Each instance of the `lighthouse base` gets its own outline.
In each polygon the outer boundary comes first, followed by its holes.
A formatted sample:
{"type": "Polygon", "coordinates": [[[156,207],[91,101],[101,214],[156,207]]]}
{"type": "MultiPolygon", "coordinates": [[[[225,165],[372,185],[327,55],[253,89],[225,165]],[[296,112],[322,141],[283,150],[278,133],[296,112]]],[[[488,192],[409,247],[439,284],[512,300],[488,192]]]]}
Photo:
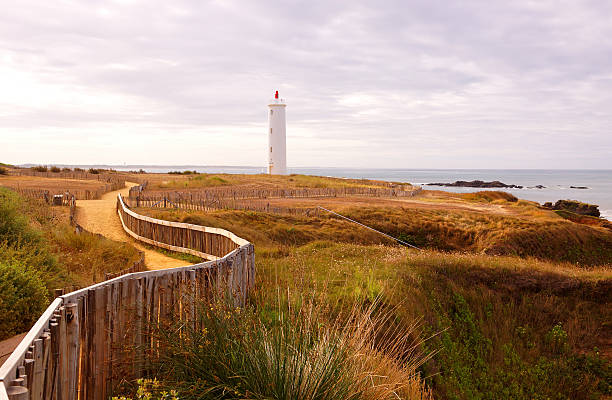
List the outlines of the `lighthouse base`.
{"type": "Polygon", "coordinates": [[[278,166],[270,165],[268,165],[267,172],[268,174],[273,175],[287,175],[287,171],[286,167],[282,168],[278,166]]]}

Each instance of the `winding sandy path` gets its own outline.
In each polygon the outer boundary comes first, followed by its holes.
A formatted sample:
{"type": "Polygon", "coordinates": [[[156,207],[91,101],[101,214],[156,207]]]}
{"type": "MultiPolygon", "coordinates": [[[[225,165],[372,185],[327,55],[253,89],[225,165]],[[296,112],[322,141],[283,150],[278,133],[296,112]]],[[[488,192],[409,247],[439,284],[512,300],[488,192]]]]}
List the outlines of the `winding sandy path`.
{"type": "MultiPolygon", "coordinates": [[[[117,194],[121,193],[124,197],[128,196],[129,188],[138,185],[135,183],[126,183],[126,188],[104,194],[100,200],[77,200],[77,222],[84,228],[90,232],[101,234],[108,238],[116,241],[127,242],[145,253],[145,263],[149,270],[160,269],[190,265],[191,263],[166,256],[156,251],[144,247],[126,234],[123,229],[116,211],[116,202],[117,194]]],[[[26,333],[22,333],[13,337],[0,342],[0,366],[4,362],[19,343],[26,333]]]]}
{"type": "Polygon", "coordinates": [[[116,210],[116,202],[117,194],[121,193],[124,198],[128,196],[130,187],[138,185],[136,183],[126,182],[126,188],[104,194],[100,200],[77,200],[77,222],[85,229],[90,232],[102,234],[103,236],[116,241],[127,242],[145,253],[145,263],[148,269],[162,269],[190,265],[191,263],[173,258],[167,256],[157,251],[146,248],[126,234],[123,229],[116,210]]]}

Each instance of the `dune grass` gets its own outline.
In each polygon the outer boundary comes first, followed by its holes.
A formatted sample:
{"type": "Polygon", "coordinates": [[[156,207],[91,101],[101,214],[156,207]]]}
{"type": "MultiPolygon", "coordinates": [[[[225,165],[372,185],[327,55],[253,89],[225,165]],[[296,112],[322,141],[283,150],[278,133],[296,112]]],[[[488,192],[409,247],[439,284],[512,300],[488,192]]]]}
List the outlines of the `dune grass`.
{"type": "MultiPolygon", "coordinates": [[[[612,277],[610,236],[607,230],[572,223],[548,212],[541,212],[530,202],[511,202],[518,212],[507,215],[473,212],[370,207],[342,209],[343,213],[391,234],[401,235],[426,247],[424,251],[406,250],[375,234],[335,218],[294,217],[250,212],[227,211],[200,213],[171,210],[138,210],[157,217],[226,228],[255,243],[259,287],[252,299],[258,310],[274,315],[279,293],[284,293],[292,307],[299,308],[305,296],[311,296],[332,315],[347,314],[354,303],[367,304],[379,301],[383,310],[393,310],[392,323],[407,327],[420,318],[423,329],[418,336],[423,354],[436,354],[418,369],[436,398],[461,399],[596,399],[612,395],[612,333],[609,322],[612,311],[612,277]]],[[[472,201],[508,201],[494,197],[472,201]]]]}
{"type": "Polygon", "coordinates": [[[570,264],[558,264],[523,258],[408,250],[398,247],[344,244],[328,242],[314,242],[300,247],[257,249],[256,259],[261,288],[257,304],[274,303],[275,288],[286,288],[295,295],[294,302],[299,303],[300,292],[317,292],[321,303],[340,308],[355,301],[369,302],[382,295],[386,305],[394,310],[396,320],[406,324],[421,317],[424,329],[421,335],[424,353],[437,353],[420,369],[436,398],[466,399],[479,398],[501,399],[530,398],[589,399],[612,394],[612,355],[609,350],[612,337],[609,327],[609,317],[612,313],[612,271],[609,266],[586,270],[570,264]]]}
{"type": "MultiPolygon", "coordinates": [[[[511,204],[518,209],[515,215],[508,215],[456,210],[407,208],[403,207],[337,207],[339,212],[362,223],[419,247],[447,251],[459,251],[495,255],[515,255],[523,257],[536,257],[541,259],[576,263],[586,266],[612,263],[612,230],[573,223],[563,219],[548,211],[543,212],[530,205],[511,204]]],[[[246,239],[264,246],[298,246],[319,240],[330,240],[339,242],[365,244],[392,244],[393,242],[383,236],[331,215],[322,215],[318,217],[282,215],[258,212],[228,211],[202,212],[150,209],[143,208],[137,211],[158,218],[224,228],[229,230],[246,239]]]]}
{"type": "Polygon", "coordinates": [[[412,330],[394,330],[381,315],[373,316],[378,302],[365,307],[357,303],[344,315],[330,319],[325,305],[317,304],[310,298],[303,298],[300,307],[291,307],[280,295],[275,303],[241,308],[231,307],[227,301],[201,302],[197,310],[198,328],[170,323],[161,325],[152,335],[159,340],[159,357],[153,360],[152,366],[158,379],[157,392],[174,390],[180,399],[299,399],[303,400],[316,399],[431,399],[429,391],[425,388],[417,370],[426,360],[417,343],[412,343],[412,330]]]}
{"type": "MultiPolygon", "coordinates": [[[[161,189],[168,190],[176,190],[206,188],[225,186],[248,187],[289,188],[332,188],[355,187],[389,187],[390,183],[376,180],[356,179],[347,179],[295,174],[286,176],[262,174],[187,174],[179,176],[175,174],[148,174],[149,190],[161,189]]],[[[391,184],[410,185],[406,183],[393,183],[391,184]]]]}

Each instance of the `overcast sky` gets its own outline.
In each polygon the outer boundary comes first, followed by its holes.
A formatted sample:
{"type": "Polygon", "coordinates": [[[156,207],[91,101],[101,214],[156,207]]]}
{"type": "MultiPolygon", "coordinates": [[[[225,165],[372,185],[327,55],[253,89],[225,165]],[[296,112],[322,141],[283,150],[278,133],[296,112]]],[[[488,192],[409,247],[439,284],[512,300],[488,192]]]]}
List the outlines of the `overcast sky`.
{"type": "Polygon", "coordinates": [[[612,1],[490,1],[306,1],[68,0],[0,1],[0,161],[14,163],[264,165],[267,154],[267,102],[278,89],[287,102],[288,166],[330,166],[400,168],[612,168],[612,1]]]}

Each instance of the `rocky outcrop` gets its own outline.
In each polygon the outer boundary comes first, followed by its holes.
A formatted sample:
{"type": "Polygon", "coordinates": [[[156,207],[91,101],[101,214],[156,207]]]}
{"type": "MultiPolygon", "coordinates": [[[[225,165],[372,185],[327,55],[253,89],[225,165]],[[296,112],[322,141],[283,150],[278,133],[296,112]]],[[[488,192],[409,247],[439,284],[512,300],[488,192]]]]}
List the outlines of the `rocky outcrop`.
{"type": "Polygon", "coordinates": [[[457,181],[453,183],[429,183],[426,185],[433,186],[458,187],[463,187],[486,188],[515,188],[522,189],[524,186],[506,184],[499,181],[495,181],[487,182],[479,180],[475,180],[473,181],[457,181]]]}
{"type": "Polygon", "coordinates": [[[589,203],[584,203],[574,200],[559,200],[554,204],[548,202],[544,203],[543,207],[552,209],[553,210],[559,210],[568,211],[580,215],[584,215],[596,217],[600,217],[600,212],[597,205],[587,204],[589,203]]]}

